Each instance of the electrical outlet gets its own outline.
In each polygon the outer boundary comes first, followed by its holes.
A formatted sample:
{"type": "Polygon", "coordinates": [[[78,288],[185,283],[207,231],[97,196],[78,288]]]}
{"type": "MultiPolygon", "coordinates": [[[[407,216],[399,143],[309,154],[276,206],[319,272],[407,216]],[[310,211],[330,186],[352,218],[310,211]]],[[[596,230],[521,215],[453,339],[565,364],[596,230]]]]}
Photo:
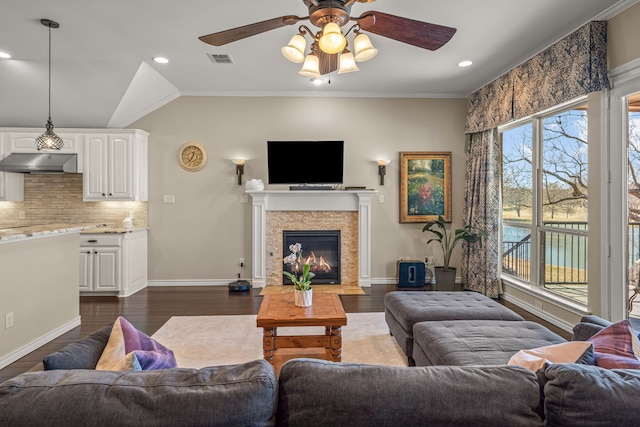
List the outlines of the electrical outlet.
{"type": "Polygon", "coordinates": [[[534,300],[534,305],[537,309],[542,310],[543,308],[543,302],[539,300],[534,300]]]}
{"type": "Polygon", "coordinates": [[[379,202],[380,203],[384,203],[385,201],[385,197],[384,195],[380,195],[378,196],[379,202]]]}
{"type": "Polygon", "coordinates": [[[246,258],[241,258],[240,257],[239,262],[240,267],[244,267],[245,259],[246,258]]]}
{"type": "Polygon", "coordinates": [[[241,195],[240,198],[240,203],[243,204],[248,204],[249,202],[249,196],[247,195],[241,195]]]}
{"type": "Polygon", "coordinates": [[[7,312],[5,316],[5,328],[7,329],[13,327],[14,323],[14,313],[12,312],[7,312]]]}
{"type": "Polygon", "coordinates": [[[174,204],[175,202],[175,195],[163,195],[163,203],[166,204],[174,204]]]}
{"type": "Polygon", "coordinates": [[[26,215],[25,211],[21,211],[23,210],[19,211],[19,219],[26,219],[26,215]]]}

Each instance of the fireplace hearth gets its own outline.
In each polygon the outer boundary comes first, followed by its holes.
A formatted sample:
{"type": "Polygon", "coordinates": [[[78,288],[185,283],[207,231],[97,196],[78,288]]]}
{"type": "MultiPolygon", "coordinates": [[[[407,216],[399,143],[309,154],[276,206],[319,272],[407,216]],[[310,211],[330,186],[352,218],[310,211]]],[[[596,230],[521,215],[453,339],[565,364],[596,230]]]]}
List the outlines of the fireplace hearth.
{"type": "MultiPolygon", "coordinates": [[[[340,249],[341,245],[340,238],[340,230],[283,230],[283,258],[289,255],[290,251],[289,247],[297,243],[301,243],[302,249],[303,261],[311,266],[310,271],[316,274],[311,283],[320,284],[341,284],[340,263],[340,249]]],[[[287,277],[283,275],[283,284],[288,285],[293,284],[287,277]]],[[[299,272],[294,272],[291,265],[284,265],[285,269],[295,274],[299,274],[299,272]]]]}

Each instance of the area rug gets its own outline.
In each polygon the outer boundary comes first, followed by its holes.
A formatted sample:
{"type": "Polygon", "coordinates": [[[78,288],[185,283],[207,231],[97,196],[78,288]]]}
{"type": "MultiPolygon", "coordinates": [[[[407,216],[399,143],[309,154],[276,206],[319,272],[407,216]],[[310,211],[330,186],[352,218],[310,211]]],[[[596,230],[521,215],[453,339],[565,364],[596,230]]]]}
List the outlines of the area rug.
{"type": "MultiPolygon", "coordinates": [[[[190,368],[200,368],[208,366],[236,364],[262,358],[262,328],[256,327],[256,315],[239,315],[235,316],[176,316],[169,319],[152,337],[173,350],[179,367],[190,368]]],[[[374,313],[347,313],[347,326],[342,328],[343,347],[342,352],[342,362],[347,362],[396,366],[407,366],[407,360],[395,340],[390,334],[382,312],[374,313]]],[[[324,334],[324,327],[297,327],[295,328],[278,328],[278,335],[324,334]]]]}

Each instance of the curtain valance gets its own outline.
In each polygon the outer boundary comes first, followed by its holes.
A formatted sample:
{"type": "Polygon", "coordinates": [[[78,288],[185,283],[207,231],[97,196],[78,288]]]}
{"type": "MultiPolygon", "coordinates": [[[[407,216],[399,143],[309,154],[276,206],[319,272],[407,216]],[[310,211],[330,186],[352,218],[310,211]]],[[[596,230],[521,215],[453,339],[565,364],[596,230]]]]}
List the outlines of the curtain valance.
{"type": "Polygon", "coordinates": [[[470,98],[465,133],[480,132],[541,111],[577,97],[608,87],[606,39],[607,21],[592,21],[553,45],[472,94],[470,98]]]}

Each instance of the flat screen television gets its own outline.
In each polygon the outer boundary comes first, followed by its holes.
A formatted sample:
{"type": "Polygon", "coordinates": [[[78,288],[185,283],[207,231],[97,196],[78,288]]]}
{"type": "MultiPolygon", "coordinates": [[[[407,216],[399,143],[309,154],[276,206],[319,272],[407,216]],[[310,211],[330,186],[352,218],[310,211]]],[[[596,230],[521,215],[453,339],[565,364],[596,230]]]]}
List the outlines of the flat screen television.
{"type": "Polygon", "coordinates": [[[268,173],[268,184],[343,184],[343,176],[344,141],[267,141],[268,173]]]}

